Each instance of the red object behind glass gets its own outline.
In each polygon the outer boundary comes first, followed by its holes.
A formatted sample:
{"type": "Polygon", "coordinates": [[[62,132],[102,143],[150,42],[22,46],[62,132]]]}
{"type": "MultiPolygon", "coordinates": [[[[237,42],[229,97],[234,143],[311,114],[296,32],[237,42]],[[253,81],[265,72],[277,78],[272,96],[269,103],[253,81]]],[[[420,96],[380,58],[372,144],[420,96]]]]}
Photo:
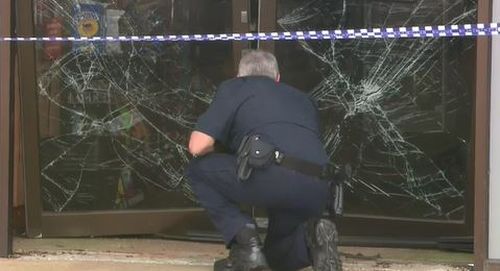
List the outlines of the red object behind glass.
{"type": "MultiPolygon", "coordinates": [[[[52,60],[56,60],[63,55],[64,48],[62,42],[45,42],[43,46],[44,55],[46,59],[52,60]]],[[[63,32],[63,26],[61,18],[49,18],[45,23],[44,30],[44,34],[49,37],[61,37],[63,32]]]]}

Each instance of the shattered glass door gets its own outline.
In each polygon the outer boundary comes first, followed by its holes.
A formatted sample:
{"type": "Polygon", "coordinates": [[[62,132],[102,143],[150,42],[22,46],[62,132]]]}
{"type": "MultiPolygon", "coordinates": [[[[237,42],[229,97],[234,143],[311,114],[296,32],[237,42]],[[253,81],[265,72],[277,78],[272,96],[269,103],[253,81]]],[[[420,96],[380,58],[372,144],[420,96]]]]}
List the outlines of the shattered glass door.
{"type": "MultiPolygon", "coordinates": [[[[197,118],[208,106],[219,83],[234,76],[238,56],[247,45],[240,42],[116,42],[70,43],[53,41],[36,44],[37,89],[39,110],[41,198],[44,212],[61,214],[75,212],[142,210],[184,210],[198,206],[183,176],[183,169],[189,159],[186,147],[187,137],[197,118]]],[[[475,40],[471,38],[424,39],[368,39],[345,41],[277,41],[272,46],[279,62],[283,81],[311,94],[319,103],[323,125],[323,138],[333,165],[349,165],[353,174],[346,187],[345,216],[383,217],[421,220],[464,221],[472,134],[472,107],[475,65],[475,40]]],[[[100,0],[33,0],[36,36],[116,36],[225,33],[265,30],[308,30],[475,23],[477,13],[475,0],[334,0],[100,0]],[[269,10],[276,10],[275,18],[257,18],[269,10]],[[246,30],[236,29],[235,22],[249,24],[246,30]],[[235,4],[249,9],[244,12],[235,8],[235,4]]]]}
{"type": "MultiPolygon", "coordinates": [[[[451,38],[439,39],[360,39],[356,40],[275,42],[275,49],[282,73],[282,80],[310,93],[319,103],[324,127],[323,136],[333,165],[348,165],[352,170],[352,179],[347,183],[345,209],[347,216],[354,215],[401,218],[463,221],[465,214],[465,200],[469,171],[472,123],[472,105],[474,90],[475,39],[465,38],[451,38]]],[[[277,0],[276,31],[283,31],[414,26],[449,24],[464,24],[476,22],[476,0],[407,0],[403,1],[351,0],[277,0]]]]}
{"type": "MultiPolygon", "coordinates": [[[[145,209],[162,209],[196,207],[192,193],[183,176],[183,167],[189,159],[186,147],[187,137],[197,118],[207,107],[217,85],[222,81],[234,76],[234,55],[232,42],[190,43],[139,42],[77,42],[71,43],[47,42],[36,45],[39,110],[41,185],[43,210],[51,212],[145,209]]],[[[201,33],[233,33],[233,12],[231,0],[148,0],[120,1],[34,0],[37,36],[63,36],[90,37],[201,33]]]]}

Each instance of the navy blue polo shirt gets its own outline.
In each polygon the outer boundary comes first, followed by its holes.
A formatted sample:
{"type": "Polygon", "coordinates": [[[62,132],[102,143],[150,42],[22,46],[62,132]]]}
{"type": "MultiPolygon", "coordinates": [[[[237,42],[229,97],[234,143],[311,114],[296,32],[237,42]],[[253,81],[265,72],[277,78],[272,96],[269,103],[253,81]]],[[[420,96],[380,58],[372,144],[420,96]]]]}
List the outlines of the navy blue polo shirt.
{"type": "Polygon", "coordinates": [[[328,164],[328,158],[320,137],[319,118],[317,108],[308,95],[286,84],[276,82],[270,78],[262,76],[249,76],[236,78],[223,82],[219,87],[213,101],[208,109],[199,119],[195,129],[211,136],[229,148],[232,152],[236,152],[243,137],[249,134],[259,134],[266,141],[275,145],[278,149],[286,154],[322,165],[328,164]]]}

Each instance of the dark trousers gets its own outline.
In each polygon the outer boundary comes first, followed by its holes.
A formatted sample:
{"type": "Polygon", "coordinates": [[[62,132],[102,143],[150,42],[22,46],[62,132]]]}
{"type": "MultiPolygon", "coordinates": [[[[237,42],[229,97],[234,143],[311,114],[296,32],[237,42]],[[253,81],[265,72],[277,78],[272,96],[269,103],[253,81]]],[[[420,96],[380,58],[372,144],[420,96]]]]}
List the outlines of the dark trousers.
{"type": "Polygon", "coordinates": [[[236,158],[231,155],[214,153],[201,158],[194,159],[187,168],[187,175],[193,190],[202,206],[207,210],[210,217],[217,229],[222,235],[227,245],[229,245],[237,233],[247,224],[253,222],[251,217],[241,212],[239,204],[246,204],[267,209],[269,220],[269,225],[266,239],[264,245],[264,252],[271,267],[275,270],[297,270],[312,264],[308,252],[305,237],[305,222],[311,218],[320,217],[325,207],[328,195],[328,187],[327,182],[274,165],[264,169],[254,170],[250,179],[242,183],[237,180],[236,169],[236,158]]]}

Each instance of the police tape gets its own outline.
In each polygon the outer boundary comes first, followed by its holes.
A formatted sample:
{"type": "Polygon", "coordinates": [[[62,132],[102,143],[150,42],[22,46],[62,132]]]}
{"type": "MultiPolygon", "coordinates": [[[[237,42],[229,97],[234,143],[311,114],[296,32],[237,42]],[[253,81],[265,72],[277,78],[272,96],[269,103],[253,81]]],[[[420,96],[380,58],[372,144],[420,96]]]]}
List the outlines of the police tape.
{"type": "Polygon", "coordinates": [[[291,31],[283,32],[249,33],[215,34],[170,35],[148,35],[118,36],[114,37],[110,36],[102,37],[98,36],[90,37],[0,37],[0,41],[7,42],[51,42],[55,41],[66,42],[116,42],[127,41],[150,42],[180,42],[203,41],[266,41],[273,40],[277,41],[284,40],[341,40],[364,39],[390,39],[413,38],[435,38],[458,37],[468,37],[491,36],[499,35],[500,29],[500,23],[481,24],[446,25],[430,26],[396,27],[365,29],[330,30],[312,31],[291,31]]]}

